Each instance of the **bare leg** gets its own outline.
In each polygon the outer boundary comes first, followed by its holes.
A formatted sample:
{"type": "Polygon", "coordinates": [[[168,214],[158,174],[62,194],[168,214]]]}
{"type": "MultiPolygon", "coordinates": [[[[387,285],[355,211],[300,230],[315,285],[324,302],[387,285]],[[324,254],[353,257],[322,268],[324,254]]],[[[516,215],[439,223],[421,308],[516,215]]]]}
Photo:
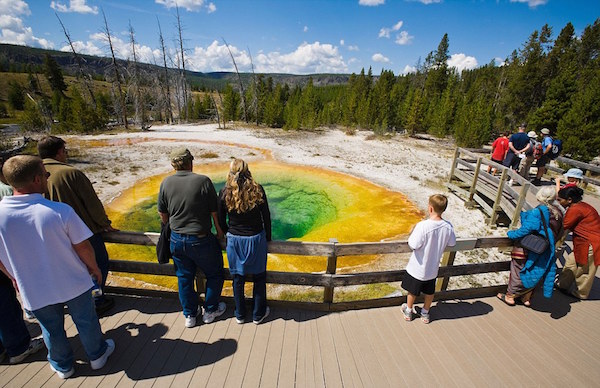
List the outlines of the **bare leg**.
{"type": "Polygon", "coordinates": [[[407,307],[412,311],[414,303],[416,299],[416,296],[410,293],[408,293],[407,298],[407,307]]]}
{"type": "Polygon", "coordinates": [[[428,295],[429,294],[424,294],[424,304],[423,309],[429,311],[430,308],[434,298],[434,294],[428,295]]]}

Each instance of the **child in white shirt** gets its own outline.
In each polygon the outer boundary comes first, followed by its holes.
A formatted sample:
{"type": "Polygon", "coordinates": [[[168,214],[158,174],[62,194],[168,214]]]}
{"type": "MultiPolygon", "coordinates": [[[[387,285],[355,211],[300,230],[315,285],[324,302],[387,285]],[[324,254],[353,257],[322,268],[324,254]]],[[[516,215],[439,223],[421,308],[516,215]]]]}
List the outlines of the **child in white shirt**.
{"type": "Polygon", "coordinates": [[[413,306],[417,296],[424,293],[424,304],[420,313],[422,321],[428,324],[430,320],[429,310],[433,301],[435,290],[435,284],[442,255],[446,247],[456,245],[456,239],[452,225],[441,217],[447,206],[447,197],[441,194],[430,195],[428,208],[429,218],[418,223],[413,230],[408,240],[408,244],[413,251],[406,269],[407,273],[402,281],[402,288],[408,291],[407,302],[400,307],[406,321],[412,320],[413,306]]]}

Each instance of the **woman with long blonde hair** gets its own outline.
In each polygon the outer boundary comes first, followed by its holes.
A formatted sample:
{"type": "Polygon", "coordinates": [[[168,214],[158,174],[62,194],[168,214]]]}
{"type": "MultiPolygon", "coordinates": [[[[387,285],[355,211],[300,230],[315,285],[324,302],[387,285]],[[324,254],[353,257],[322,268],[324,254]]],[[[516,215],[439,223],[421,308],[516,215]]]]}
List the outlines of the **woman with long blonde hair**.
{"type": "Polygon", "coordinates": [[[226,249],[230,272],[233,277],[233,287],[236,321],[241,324],[245,322],[246,309],[244,292],[245,280],[245,275],[253,274],[253,323],[260,324],[269,314],[270,310],[266,303],[266,278],[267,242],[271,240],[271,219],[266,195],[263,187],[254,180],[249,170],[246,162],[241,159],[234,159],[231,163],[225,186],[219,193],[218,210],[219,224],[226,234],[227,240],[226,249]]]}

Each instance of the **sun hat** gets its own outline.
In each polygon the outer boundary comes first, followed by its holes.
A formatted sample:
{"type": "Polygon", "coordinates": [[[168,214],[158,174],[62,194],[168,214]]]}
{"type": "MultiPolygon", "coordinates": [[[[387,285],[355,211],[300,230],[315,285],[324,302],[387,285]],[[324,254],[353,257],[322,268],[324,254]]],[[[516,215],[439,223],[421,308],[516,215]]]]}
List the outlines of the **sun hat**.
{"type": "Polygon", "coordinates": [[[542,128],[541,131],[541,133],[545,135],[549,135],[550,134],[550,130],[547,128],[542,128]]]}
{"type": "Polygon", "coordinates": [[[537,138],[537,133],[534,131],[529,131],[527,135],[530,138],[537,138]]]}
{"type": "Polygon", "coordinates": [[[184,147],[179,147],[174,149],[173,149],[170,154],[170,158],[173,163],[179,162],[188,159],[193,161],[193,157],[188,149],[184,147]]]}
{"type": "Polygon", "coordinates": [[[564,175],[564,177],[569,178],[567,177],[572,177],[578,179],[582,179],[583,177],[583,172],[581,169],[575,168],[570,168],[564,175]]]}

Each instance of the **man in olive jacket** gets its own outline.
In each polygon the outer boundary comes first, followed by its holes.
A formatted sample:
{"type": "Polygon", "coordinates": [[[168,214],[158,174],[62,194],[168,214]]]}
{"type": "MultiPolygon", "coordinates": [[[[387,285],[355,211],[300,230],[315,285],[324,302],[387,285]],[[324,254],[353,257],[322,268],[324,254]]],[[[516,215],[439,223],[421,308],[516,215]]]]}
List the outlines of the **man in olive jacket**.
{"type": "MultiPolygon", "coordinates": [[[[108,272],[108,254],[101,233],[109,231],[114,231],[104,209],[90,181],[84,173],[76,168],[66,163],[68,154],[65,140],[55,136],[46,136],[38,141],[38,152],[46,169],[50,174],[48,181],[48,199],[70,205],[93,233],[93,235],[89,240],[94,249],[96,260],[102,274],[102,284],[98,285],[103,291],[105,284],[108,272]]],[[[114,299],[105,296],[102,291],[102,295],[95,295],[96,312],[101,315],[114,306],[114,299]]]]}

